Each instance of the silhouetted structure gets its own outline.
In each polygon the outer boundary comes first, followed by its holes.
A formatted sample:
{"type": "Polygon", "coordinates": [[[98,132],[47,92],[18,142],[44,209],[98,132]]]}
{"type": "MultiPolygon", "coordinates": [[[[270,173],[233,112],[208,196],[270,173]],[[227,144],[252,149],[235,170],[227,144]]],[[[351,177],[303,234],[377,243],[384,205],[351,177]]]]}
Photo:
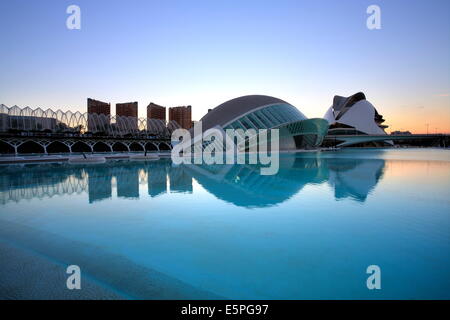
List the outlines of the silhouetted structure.
{"type": "Polygon", "coordinates": [[[396,130],[398,131],[393,131],[389,134],[394,135],[409,135],[413,134],[409,131],[400,131],[396,130]]]}

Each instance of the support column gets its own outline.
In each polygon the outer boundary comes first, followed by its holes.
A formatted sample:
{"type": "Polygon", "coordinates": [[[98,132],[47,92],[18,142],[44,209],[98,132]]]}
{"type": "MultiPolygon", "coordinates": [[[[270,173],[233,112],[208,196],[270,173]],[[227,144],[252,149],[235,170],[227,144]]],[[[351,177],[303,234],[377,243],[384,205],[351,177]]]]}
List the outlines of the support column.
{"type": "Polygon", "coordinates": [[[69,152],[71,155],[72,151],[72,147],[76,142],[73,140],[66,140],[62,141],[63,144],[69,148],[69,152]]]}
{"type": "Polygon", "coordinates": [[[16,157],[18,154],[18,147],[24,143],[26,141],[22,139],[14,139],[8,140],[10,139],[4,139],[6,140],[2,140],[14,148],[15,154],[16,157]]]}
{"type": "Polygon", "coordinates": [[[90,147],[91,151],[91,155],[93,152],[93,146],[94,146],[96,142],[95,142],[91,140],[84,141],[85,144],[89,147],[90,147]]]}
{"type": "Polygon", "coordinates": [[[42,140],[35,140],[37,141],[33,141],[35,142],[41,146],[44,150],[44,154],[48,155],[47,151],[47,147],[51,142],[52,141],[42,140]]]}

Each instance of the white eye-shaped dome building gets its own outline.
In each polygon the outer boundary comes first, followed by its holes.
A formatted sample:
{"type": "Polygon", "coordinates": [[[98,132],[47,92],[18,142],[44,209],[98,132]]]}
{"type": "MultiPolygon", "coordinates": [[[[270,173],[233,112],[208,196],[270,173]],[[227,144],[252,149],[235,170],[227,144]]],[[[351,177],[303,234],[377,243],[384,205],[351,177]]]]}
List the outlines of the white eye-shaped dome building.
{"type": "Polygon", "coordinates": [[[382,124],[386,120],[384,120],[382,115],[380,115],[372,104],[366,100],[364,93],[359,92],[349,97],[335,96],[333,100],[333,104],[327,111],[324,116],[324,119],[327,120],[330,126],[329,128],[328,135],[359,135],[363,134],[372,135],[386,135],[384,129],[388,127],[382,124]]]}

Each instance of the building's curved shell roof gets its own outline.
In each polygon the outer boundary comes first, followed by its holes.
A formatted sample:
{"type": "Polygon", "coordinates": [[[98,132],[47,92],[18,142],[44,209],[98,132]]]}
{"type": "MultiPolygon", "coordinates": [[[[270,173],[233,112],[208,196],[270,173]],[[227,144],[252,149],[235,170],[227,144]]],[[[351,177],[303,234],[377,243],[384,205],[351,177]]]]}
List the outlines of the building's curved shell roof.
{"type": "Polygon", "coordinates": [[[365,95],[361,92],[346,98],[345,97],[335,96],[332,106],[327,111],[324,116],[324,119],[331,125],[335,123],[341,123],[353,127],[359,131],[369,134],[382,135],[386,134],[375,121],[376,109],[372,104],[365,99],[365,95]]]}
{"type": "Polygon", "coordinates": [[[288,104],[288,103],[280,99],[274,97],[262,95],[247,95],[249,96],[244,96],[233,99],[221,104],[206,114],[200,121],[202,121],[202,125],[203,131],[213,127],[217,125],[223,126],[234,119],[244,114],[249,112],[262,106],[273,104],[288,104]]]}

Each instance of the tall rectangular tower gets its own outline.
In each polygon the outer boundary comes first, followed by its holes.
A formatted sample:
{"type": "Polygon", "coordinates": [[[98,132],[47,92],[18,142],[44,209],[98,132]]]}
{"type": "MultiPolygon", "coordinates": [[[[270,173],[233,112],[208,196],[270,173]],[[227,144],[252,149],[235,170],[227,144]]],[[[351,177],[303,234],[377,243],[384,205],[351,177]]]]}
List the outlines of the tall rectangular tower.
{"type": "Polygon", "coordinates": [[[189,106],[182,106],[169,108],[169,121],[174,120],[183,128],[186,129],[190,129],[192,124],[191,108],[190,104],[189,106]]]}
{"type": "Polygon", "coordinates": [[[116,116],[122,116],[138,118],[138,102],[127,102],[125,103],[117,103],[116,106],[116,116]]]}
{"type": "Polygon", "coordinates": [[[164,121],[165,123],[166,119],[166,107],[158,105],[152,102],[147,106],[147,118],[152,119],[159,119],[164,121]]]}
{"type": "Polygon", "coordinates": [[[122,134],[127,134],[137,130],[138,128],[138,102],[129,102],[125,103],[116,103],[116,122],[118,126],[119,130],[122,134]]]}
{"type": "Polygon", "coordinates": [[[87,98],[88,126],[88,131],[93,132],[99,132],[101,131],[106,133],[108,131],[110,123],[110,103],[103,102],[95,99],[87,98]]]}

